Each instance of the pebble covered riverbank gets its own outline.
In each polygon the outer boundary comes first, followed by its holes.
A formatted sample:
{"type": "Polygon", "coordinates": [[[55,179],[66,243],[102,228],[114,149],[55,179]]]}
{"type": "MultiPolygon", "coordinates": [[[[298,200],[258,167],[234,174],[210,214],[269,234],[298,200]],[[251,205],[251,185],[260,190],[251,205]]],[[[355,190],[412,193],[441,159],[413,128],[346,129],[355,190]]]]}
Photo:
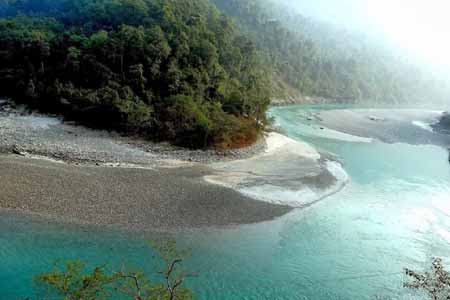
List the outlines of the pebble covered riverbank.
{"type": "Polygon", "coordinates": [[[87,163],[132,164],[152,167],[164,165],[173,161],[207,163],[243,159],[251,157],[258,153],[263,152],[266,146],[263,139],[249,148],[226,151],[204,150],[189,150],[175,147],[165,143],[155,143],[134,137],[127,137],[114,132],[102,130],[93,130],[76,124],[72,122],[65,122],[60,118],[53,116],[47,116],[34,112],[28,111],[25,107],[16,105],[6,100],[0,100],[0,153],[20,153],[43,156],[74,163],[87,163]]]}
{"type": "Polygon", "coordinates": [[[194,151],[176,148],[166,144],[158,144],[106,131],[94,130],[71,123],[67,123],[58,117],[39,114],[5,100],[0,100],[0,189],[0,209],[19,212],[61,222],[97,225],[112,225],[141,231],[168,230],[179,228],[228,225],[261,222],[286,214],[291,208],[284,206],[267,204],[247,197],[231,189],[207,183],[203,180],[204,176],[213,174],[213,170],[206,166],[211,162],[243,159],[265,150],[266,145],[263,140],[250,148],[223,153],[214,151],[194,151]]]}
{"type": "Polygon", "coordinates": [[[347,182],[345,172],[340,164],[305,144],[299,143],[277,133],[271,133],[250,148],[224,152],[180,149],[167,144],[159,144],[106,131],[94,130],[55,117],[33,112],[5,100],[0,103],[0,180],[0,210],[11,210],[66,222],[99,225],[113,225],[140,230],[163,230],[180,228],[222,226],[254,223],[270,220],[288,213],[295,207],[305,207],[341,189],[347,182]]]}

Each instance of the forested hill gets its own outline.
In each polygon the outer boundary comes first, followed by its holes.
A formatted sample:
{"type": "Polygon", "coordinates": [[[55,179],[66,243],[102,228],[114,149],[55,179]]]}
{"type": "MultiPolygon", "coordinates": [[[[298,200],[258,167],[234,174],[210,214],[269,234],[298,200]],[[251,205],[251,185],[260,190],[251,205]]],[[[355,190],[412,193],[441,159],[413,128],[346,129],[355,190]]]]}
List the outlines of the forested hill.
{"type": "Polygon", "coordinates": [[[435,101],[448,101],[450,90],[447,82],[414,64],[391,49],[385,49],[382,44],[378,44],[363,34],[342,29],[304,17],[288,6],[289,1],[273,0],[212,0],[222,11],[233,18],[240,28],[259,48],[266,63],[274,68],[271,78],[284,82],[304,95],[328,98],[332,101],[358,102],[365,101],[384,103],[399,103],[412,102],[421,103],[435,101]]]}
{"type": "Polygon", "coordinates": [[[365,100],[393,103],[437,98],[444,94],[438,87],[450,86],[425,75],[418,69],[378,49],[361,37],[309,20],[267,0],[0,0],[0,96],[5,96],[45,111],[59,113],[92,126],[115,129],[192,148],[229,148],[245,146],[255,141],[266,125],[266,111],[273,97],[284,97],[289,94],[324,97],[333,101],[359,102],[365,100]]]}
{"type": "Polygon", "coordinates": [[[69,118],[81,121],[90,125],[116,129],[129,133],[134,133],[158,140],[167,140],[179,145],[195,148],[215,147],[220,148],[240,147],[254,142],[266,121],[265,113],[270,101],[264,74],[265,70],[251,41],[239,33],[231,20],[222,14],[207,0],[0,0],[0,96],[7,96],[46,111],[61,113],[69,118]]]}

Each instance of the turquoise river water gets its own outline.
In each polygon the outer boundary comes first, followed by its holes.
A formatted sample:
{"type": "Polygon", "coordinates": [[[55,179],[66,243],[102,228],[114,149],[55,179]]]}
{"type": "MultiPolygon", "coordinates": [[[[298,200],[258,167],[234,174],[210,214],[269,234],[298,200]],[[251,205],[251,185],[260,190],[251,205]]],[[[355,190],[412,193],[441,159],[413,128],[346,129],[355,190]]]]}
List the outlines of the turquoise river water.
{"type": "MultiPolygon", "coordinates": [[[[447,149],[430,145],[388,144],[377,141],[362,143],[335,140],[302,133],[298,128],[303,119],[297,117],[302,110],[315,108],[290,107],[273,109],[271,113],[288,136],[308,142],[320,150],[333,153],[342,161],[350,179],[349,184],[341,191],[307,208],[297,210],[279,219],[265,223],[220,229],[192,230],[172,235],[184,247],[192,248],[192,256],[186,264],[186,268],[199,274],[187,282],[193,288],[197,299],[249,300],[270,299],[375,299],[382,296],[391,299],[416,299],[416,296],[402,287],[405,277],[401,274],[404,267],[422,270],[427,267],[434,256],[450,259],[450,169],[447,149]]],[[[80,259],[92,264],[106,264],[110,266],[151,264],[151,257],[147,242],[153,236],[133,235],[126,232],[50,224],[40,221],[4,213],[0,217],[0,300],[23,299],[25,295],[33,295],[33,276],[49,267],[55,260],[80,259]]]]}

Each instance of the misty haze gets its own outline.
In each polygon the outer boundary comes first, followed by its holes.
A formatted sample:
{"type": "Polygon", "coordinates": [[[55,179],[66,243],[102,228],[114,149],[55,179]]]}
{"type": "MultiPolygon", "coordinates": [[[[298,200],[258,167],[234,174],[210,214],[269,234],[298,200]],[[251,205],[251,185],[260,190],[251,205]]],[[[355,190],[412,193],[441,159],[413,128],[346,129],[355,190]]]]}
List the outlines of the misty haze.
{"type": "Polygon", "coordinates": [[[299,299],[318,300],[341,299],[450,299],[450,189],[450,21],[448,14],[450,4],[443,0],[312,0],[0,0],[0,262],[0,299],[73,300],[222,300],[299,299]]]}

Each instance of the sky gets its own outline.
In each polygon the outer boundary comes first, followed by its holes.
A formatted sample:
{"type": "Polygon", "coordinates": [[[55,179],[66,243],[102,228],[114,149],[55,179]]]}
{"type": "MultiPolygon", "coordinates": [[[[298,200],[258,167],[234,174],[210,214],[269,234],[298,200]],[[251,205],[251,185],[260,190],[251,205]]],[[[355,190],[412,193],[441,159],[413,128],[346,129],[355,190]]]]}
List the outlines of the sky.
{"type": "Polygon", "coordinates": [[[303,14],[324,21],[341,25],[348,28],[361,30],[385,38],[391,44],[402,49],[411,55],[425,62],[450,71],[450,0],[278,0],[295,7],[303,14]]]}

